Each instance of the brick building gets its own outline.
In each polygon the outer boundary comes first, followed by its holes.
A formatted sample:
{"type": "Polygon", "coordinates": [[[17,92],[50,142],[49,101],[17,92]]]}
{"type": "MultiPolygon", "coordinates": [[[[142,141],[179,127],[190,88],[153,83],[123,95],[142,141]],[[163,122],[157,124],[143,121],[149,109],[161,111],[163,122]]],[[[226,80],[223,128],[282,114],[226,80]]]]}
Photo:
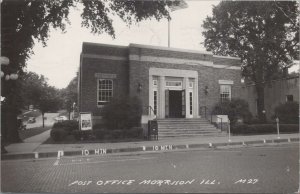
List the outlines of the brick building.
{"type": "MultiPolygon", "coordinates": [[[[269,81],[265,83],[264,93],[265,109],[265,113],[268,120],[274,120],[273,116],[275,115],[275,108],[279,105],[289,101],[290,102],[292,101],[299,102],[299,76],[294,76],[292,77],[288,77],[276,80],[269,81]]],[[[249,105],[249,109],[253,116],[257,116],[258,115],[257,100],[257,94],[256,89],[254,84],[245,84],[241,89],[241,98],[247,101],[249,105]]]]}
{"type": "Polygon", "coordinates": [[[168,118],[199,118],[203,113],[203,106],[208,111],[220,100],[240,97],[241,79],[241,75],[240,58],[217,56],[207,52],[203,52],[154,46],[131,44],[128,46],[118,46],[90,43],[83,43],[80,62],[79,101],[80,112],[92,112],[94,123],[101,121],[101,109],[105,103],[109,101],[112,97],[123,95],[138,96],[142,101],[144,109],[143,116],[145,117],[151,113],[156,115],[156,117],[161,119],[168,118]]]}

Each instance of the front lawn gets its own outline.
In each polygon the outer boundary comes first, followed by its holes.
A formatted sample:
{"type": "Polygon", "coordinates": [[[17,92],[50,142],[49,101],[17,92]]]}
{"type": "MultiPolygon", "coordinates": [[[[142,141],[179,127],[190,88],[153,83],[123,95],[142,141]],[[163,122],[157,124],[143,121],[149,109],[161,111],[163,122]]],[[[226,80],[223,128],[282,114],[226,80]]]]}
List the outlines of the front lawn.
{"type": "Polygon", "coordinates": [[[46,126],[44,128],[42,127],[37,127],[24,130],[19,130],[19,135],[21,139],[22,140],[23,140],[30,137],[40,134],[50,129],[52,127],[46,126]]]}

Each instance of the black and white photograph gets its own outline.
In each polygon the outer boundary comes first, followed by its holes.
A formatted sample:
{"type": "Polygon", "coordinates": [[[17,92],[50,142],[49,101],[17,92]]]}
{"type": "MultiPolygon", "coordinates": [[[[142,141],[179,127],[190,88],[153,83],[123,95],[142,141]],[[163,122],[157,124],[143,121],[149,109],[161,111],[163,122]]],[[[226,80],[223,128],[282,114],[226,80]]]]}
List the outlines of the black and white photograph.
{"type": "Polygon", "coordinates": [[[295,0],[276,1],[161,0],[0,0],[1,8],[1,193],[244,193],[271,193],[300,194],[299,143],[299,64],[299,38],[300,2],[295,0]]]}

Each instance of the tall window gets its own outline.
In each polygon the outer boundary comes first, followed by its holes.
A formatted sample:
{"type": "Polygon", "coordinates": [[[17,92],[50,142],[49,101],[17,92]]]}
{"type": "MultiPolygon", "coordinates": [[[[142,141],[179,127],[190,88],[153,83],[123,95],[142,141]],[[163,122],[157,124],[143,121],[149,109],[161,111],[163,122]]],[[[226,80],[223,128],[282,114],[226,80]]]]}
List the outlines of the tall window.
{"type": "Polygon", "coordinates": [[[154,110],[154,114],[157,115],[157,91],[154,91],[154,97],[153,95],[154,104],[154,108],[153,106],[154,110]]]}
{"type": "Polygon", "coordinates": [[[110,101],[113,96],[113,80],[109,79],[99,79],[98,82],[98,94],[97,105],[101,105],[105,104],[105,103],[110,101]]]}
{"type": "Polygon", "coordinates": [[[231,85],[220,85],[220,96],[221,102],[225,101],[226,100],[231,100],[231,85]]]}
{"type": "Polygon", "coordinates": [[[190,115],[194,114],[193,113],[193,101],[192,92],[189,92],[190,108],[190,115]]]}

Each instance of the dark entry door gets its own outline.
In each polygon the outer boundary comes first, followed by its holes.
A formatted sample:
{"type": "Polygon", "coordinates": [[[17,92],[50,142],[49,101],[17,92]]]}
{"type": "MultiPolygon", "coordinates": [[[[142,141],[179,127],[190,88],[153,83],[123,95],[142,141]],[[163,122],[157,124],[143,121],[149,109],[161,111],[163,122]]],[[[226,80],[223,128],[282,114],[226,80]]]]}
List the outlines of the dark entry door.
{"type": "Polygon", "coordinates": [[[183,104],[182,103],[182,91],[174,91],[170,90],[169,93],[169,117],[174,118],[181,118],[183,117],[182,112],[183,111],[182,108],[183,104]]]}

